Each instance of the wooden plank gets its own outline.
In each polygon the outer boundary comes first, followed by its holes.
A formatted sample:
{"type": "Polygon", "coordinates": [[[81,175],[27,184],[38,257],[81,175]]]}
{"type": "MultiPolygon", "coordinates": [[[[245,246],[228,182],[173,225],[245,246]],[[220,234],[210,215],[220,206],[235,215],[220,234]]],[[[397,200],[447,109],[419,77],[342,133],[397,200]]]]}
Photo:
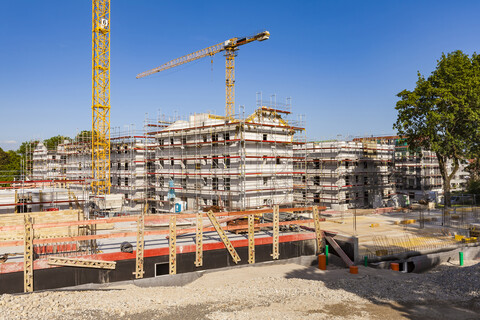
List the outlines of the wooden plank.
{"type": "Polygon", "coordinates": [[[78,258],[60,257],[53,257],[51,255],[48,259],[48,264],[53,265],[65,266],[78,267],[86,268],[109,269],[116,269],[116,262],[110,261],[98,260],[82,259],[78,258]]]}
{"type": "Polygon", "coordinates": [[[207,214],[208,217],[214,226],[217,232],[224,244],[231,256],[234,262],[237,263],[241,260],[237,252],[231,243],[227,236],[225,232],[220,225],[213,214],[210,210],[207,214]]]}
{"type": "Polygon", "coordinates": [[[202,213],[197,213],[196,224],[196,243],[195,241],[196,249],[196,255],[195,264],[198,268],[199,267],[203,265],[203,228],[204,230],[203,223],[202,213]]]}
{"type": "Polygon", "coordinates": [[[174,215],[170,215],[169,230],[169,274],[176,274],[176,216],[174,215]]]}
{"type": "Polygon", "coordinates": [[[255,216],[249,214],[248,219],[248,254],[249,258],[248,260],[249,264],[251,264],[255,263],[255,230],[254,226],[255,216]]]}
{"type": "Polygon", "coordinates": [[[24,292],[33,292],[34,288],[33,279],[33,241],[34,233],[32,225],[33,221],[31,217],[25,214],[24,219],[25,223],[24,230],[24,292]]]}
{"type": "Polygon", "coordinates": [[[279,218],[279,206],[275,204],[273,214],[273,234],[272,249],[272,253],[271,255],[273,259],[279,259],[279,227],[280,223],[279,218]]]}
{"type": "Polygon", "coordinates": [[[348,267],[353,266],[354,264],[333,238],[329,236],[325,236],[325,239],[331,244],[335,251],[345,263],[348,267]]]}

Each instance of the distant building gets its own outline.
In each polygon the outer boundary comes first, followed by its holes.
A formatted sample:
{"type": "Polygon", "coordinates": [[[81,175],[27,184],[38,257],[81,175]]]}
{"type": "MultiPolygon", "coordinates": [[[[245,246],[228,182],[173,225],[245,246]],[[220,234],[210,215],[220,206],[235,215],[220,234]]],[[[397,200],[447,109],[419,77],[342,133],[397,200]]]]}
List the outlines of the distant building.
{"type": "Polygon", "coordinates": [[[300,156],[306,150],[306,190],[300,191],[309,203],[324,205],[334,210],[346,210],[350,208],[362,208],[386,206],[390,196],[394,193],[393,146],[371,142],[339,141],[327,141],[323,142],[308,142],[304,151],[301,147],[296,149],[296,154],[300,156]]]}

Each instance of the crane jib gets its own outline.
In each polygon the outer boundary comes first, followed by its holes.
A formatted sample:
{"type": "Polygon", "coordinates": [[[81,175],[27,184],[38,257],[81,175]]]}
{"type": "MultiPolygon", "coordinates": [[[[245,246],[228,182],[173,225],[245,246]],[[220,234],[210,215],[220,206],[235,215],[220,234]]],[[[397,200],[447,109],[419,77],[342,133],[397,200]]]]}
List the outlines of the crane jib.
{"type": "Polygon", "coordinates": [[[234,98],[235,72],[234,70],[235,66],[234,62],[236,54],[237,47],[254,41],[263,41],[269,39],[270,34],[268,31],[264,31],[253,36],[252,37],[232,38],[223,42],[170,61],[154,69],[138,74],[136,78],[140,78],[178,66],[204,57],[211,56],[223,51],[227,51],[226,58],[226,113],[225,117],[232,120],[235,116],[235,103],[234,98]]]}

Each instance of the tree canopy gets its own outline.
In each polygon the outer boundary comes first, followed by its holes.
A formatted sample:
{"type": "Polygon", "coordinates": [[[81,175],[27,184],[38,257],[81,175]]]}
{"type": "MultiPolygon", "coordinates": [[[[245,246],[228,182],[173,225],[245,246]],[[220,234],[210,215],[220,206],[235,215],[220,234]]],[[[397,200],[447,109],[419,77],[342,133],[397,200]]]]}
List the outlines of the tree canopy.
{"type": "Polygon", "coordinates": [[[443,53],[435,69],[427,79],[418,72],[418,79],[414,91],[404,90],[397,95],[400,99],[396,105],[398,116],[394,127],[400,136],[405,136],[410,148],[422,147],[435,152],[438,160],[442,177],[446,204],[450,205],[450,180],[458,170],[460,161],[472,157],[477,149],[480,137],[480,56],[474,53],[471,57],[461,51],[456,51],[445,55],[443,53]],[[452,161],[452,170],[447,170],[448,161],[452,161]]]}
{"type": "Polygon", "coordinates": [[[47,148],[49,150],[56,150],[57,146],[60,144],[64,143],[65,140],[71,141],[71,138],[65,136],[59,135],[52,137],[44,140],[44,144],[47,148]]]}
{"type": "Polygon", "coordinates": [[[12,181],[20,175],[21,167],[21,156],[14,151],[10,150],[5,152],[1,147],[0,149],[0,181],[12,181]]]}

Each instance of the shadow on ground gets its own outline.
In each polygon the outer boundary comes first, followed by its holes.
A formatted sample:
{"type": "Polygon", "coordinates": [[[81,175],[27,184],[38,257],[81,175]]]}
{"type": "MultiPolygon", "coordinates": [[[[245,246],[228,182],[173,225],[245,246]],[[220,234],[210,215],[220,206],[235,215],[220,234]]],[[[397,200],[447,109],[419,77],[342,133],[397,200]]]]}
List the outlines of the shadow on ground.
{"type": "MultiPolygon", "coordinates": [[[[367,300],[375,305],[366,310],[372,317],[384,319],[406,318],[414,320],[437,319],[480,319],[480,264],[464,267],[460,267],[453,265],[439,267],[426,274],[412,274],[371,268],[360,266],[358,275],[351,275],[344,266],[339,268],[342,264],[341,260],[332,255],[332,262],[329,266],[327,271],[323,272],[314,267],[295,270],[287,274],[285,278],[293,278],[322,281],[328,289],[347,291],[367,300]]],[[[318,312],[341,316],[346,316],[331,309],[336,306],[332,305],[318,312]]],[[[353,308],[347,309],[350,317],[361,310],[353,308]]]]}

